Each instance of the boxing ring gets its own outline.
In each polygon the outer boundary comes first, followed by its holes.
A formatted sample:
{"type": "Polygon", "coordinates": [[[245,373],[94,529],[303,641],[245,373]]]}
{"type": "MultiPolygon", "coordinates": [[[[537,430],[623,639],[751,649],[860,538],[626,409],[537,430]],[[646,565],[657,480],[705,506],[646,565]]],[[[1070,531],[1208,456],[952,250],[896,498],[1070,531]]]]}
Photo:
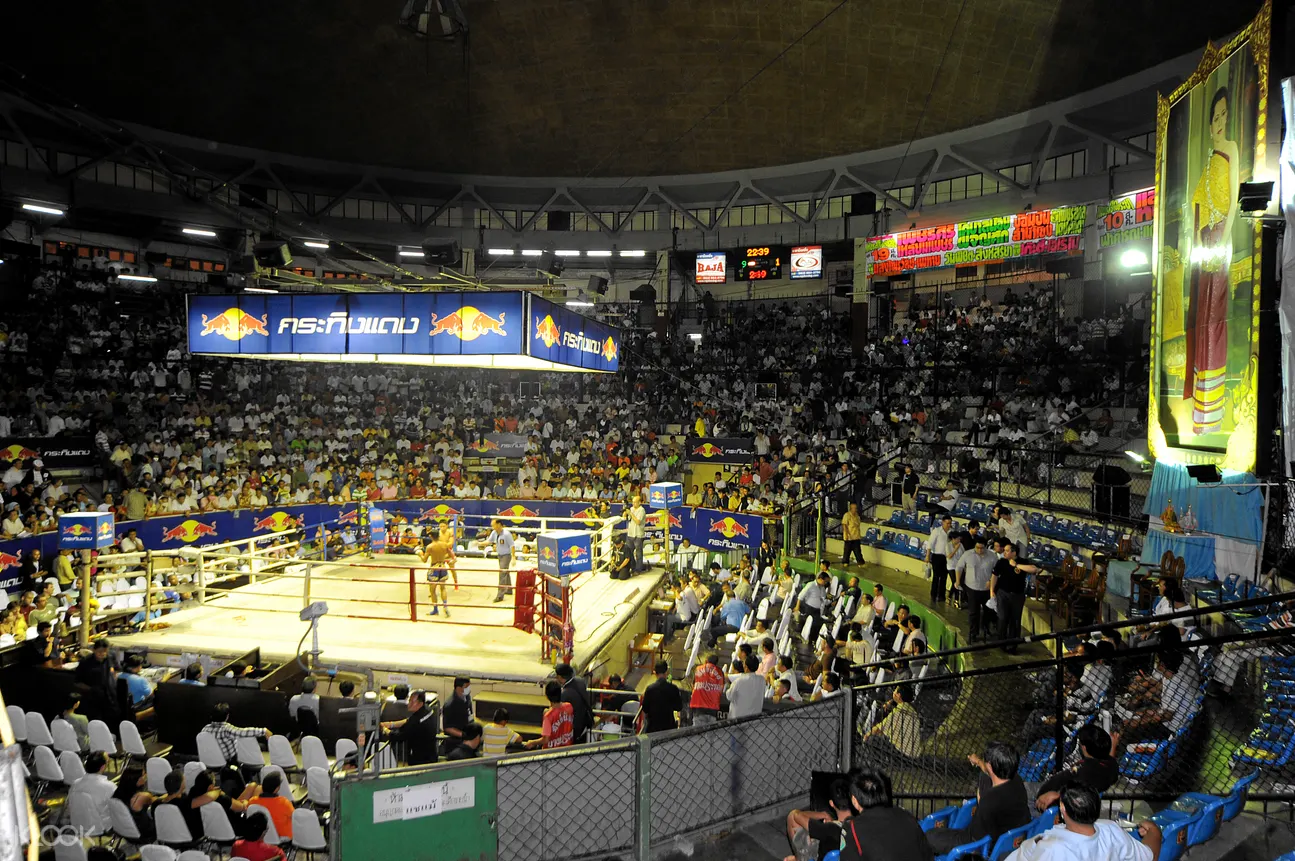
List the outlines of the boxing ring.
{"type": "Polygon", "coordinates": [[[609,577],[612,532],[617,520],[593,523],[593,570],[571,577],[565,584],[536,572],[533,540],[526,551],[522,536],[571,524],[563,523],[508,524],[520,534],[506,598],[496,603],[500,568],[496,557],[482,553],[469,538],[456,541],[457,561],[445,586],[448,607],[433,615],[427,575],[429,567],[415,555],[395,552],[359,553],[337,559],[308,558],[308,547],[299,540],[259,538],[174,552],[101,557],[100,570],[133,567],[135,588],[116,592],[117,601],[129,594],[150,620],[139,633],[114,638],[122,647],[143,646],[161,654],[240,654],[259,645],[264,660],[287,661],[300,653],[308,625],[297,618],[303,607],[325,601],[329,613],[320,620],[321,665],[360,664],[379,670],[453,676],[465,673],[507,680],[538,681],[548,676],[555,661],[567,658],[577,667],[585,666],[656,591],[666,573],[659,566],[625,581],[609,577]],[[568,650],[559,655],[548,649],[540,632],[545,623],[544,610],[560,603],[568,627],[568,650]],[[164,585],[176,570],[191,578],[187,584],[164,585]],[[175,609],[174,595],[176,589],[187,589],[188,599],[175,609]],[[547,589],[554,601],[542,600],[547,589]]]}

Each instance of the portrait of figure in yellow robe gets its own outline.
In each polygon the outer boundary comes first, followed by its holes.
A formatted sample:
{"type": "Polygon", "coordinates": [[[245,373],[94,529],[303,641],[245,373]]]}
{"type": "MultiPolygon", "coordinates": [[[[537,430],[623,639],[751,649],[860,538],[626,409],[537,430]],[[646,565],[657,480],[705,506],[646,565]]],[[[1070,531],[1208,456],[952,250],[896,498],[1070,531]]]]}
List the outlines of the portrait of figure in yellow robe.
{"type": "Polygon", "coordinates": [[[1237,144],[1227,137],[1230,98],[1227,87],[1216,91],[1210,103],[1209,113],[1212,150],[1195,188],[1191,201],[1192,247],[1190,262],[1190,289],[1184,322],[1186,345],[1183,398],[1192,400],[1192,430],[1197,436],[1222,430],[1222,423],[1226,410],[1226,384],[1228,337],[1228,312],[1231,295],[1229,272],[1232,254],[1232,232],[1237,212],[1236,191],[1238,187],[1239,155],[1237,144]]]}

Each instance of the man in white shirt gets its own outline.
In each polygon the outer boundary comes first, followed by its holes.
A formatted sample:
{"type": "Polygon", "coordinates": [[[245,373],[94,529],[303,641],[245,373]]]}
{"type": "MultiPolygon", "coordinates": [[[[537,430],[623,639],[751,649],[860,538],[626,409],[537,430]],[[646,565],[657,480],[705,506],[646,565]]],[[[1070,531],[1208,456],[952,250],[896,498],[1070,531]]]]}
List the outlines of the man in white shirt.
{"type": "Polygon", "coordinates": [[[86,774],[73,782],[68,792],[68,805],[70,809],[74,796],[85,795],[88,799],[88,806],[97,811],[105,831],[111,829],[112,825],[108,804],[118,787],[104,773],[107,767],[107,758],[103,753],[93,752],[87,758],[85,764],[86,774]]]}
{"type": "Polygon", "coordinates": [[[766,683],[759,673],[760,660],[752,654],[745,657],[744,672],[732,678],[728,693],[729,705],[728,716],[732,719],[755,716],[761,713],[766,689],[766,683]]]}
{"type": "Polygon", "coordinates": [[[926,561],[931,567],[931,575],[930,598],[933,603],[944,603],[948,576],[948,560],[953,548],[951,532],[952,518],[948,513],[942,515],[938,524],[931,530],[927,544],[926,561]]]}
{"type": "Polygon", "coordinates": [[[515,540],[513,533],[503,525],[499,518],[491,521],[491,532],[484,541],[494,547],[498,559],[499,569],[498,591],[492,602],[497,603],[503,601],[510,593],[512,584],[510,574],[511,565],[515,540]]]}
{"type": "Polygon", "coordinates": [[[1066,788],[1061,795],[1060,811],[1063,822],[1037,837],[1028,840],[1007,857],[1007,861],[1151,861],[1159,857],[1163,835],[1155,822],[1143,821],[1137,825],[1138,838],[1113,821],[1099,819],[1101,801],[1097,792],[1084,784],[1075,783],[1066,788]]]}
{"type": "Polygon", "coordinates": [[[637,574],[647,569],[643,559],[643,547],[645,534],[646,512],[643,506],[641,497],[637,494],[632,499],[631,507],[628,513],[627,536],[627,542],[632,570],[637,574]]]}

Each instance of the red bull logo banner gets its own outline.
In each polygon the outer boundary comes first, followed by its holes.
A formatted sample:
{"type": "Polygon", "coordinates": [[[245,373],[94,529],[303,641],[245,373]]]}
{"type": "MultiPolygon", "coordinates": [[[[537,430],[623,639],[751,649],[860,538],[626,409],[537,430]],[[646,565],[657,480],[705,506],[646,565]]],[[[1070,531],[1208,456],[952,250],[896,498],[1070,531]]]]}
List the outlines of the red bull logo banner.
{"type": "Polygon", "coordinates": [[[528,440],[526,436],[521,434],[499,433],[489,433],[477,440],[469,442],[465,447],[465,455],[469,457],[475,456],[489,458],[521,458],[525,456],[528,440]]]}
{"type": "Polygon", "coordinates": [[[685,538],[694,547],[715,551],[746,550],[753,551],[758,548],[763,537],[764,522],[761,516],[700,508],[681,508],[657,512],[649,526],[650,532],[659,533],[664,527],[664,518],[669,517],[672,545],[676,546],[685,538]]]}
{"type": "Polygon", "coordinates": [[[754,437],[732,438],[711,438],[689,437],[685,447],[686,461],[697,463],[716,463],[749,465],[753,463],[756,455],[754,437]]]}
{"type": "Polygon", "coordinates": [[[181,521],[163,531],[161,538],[162,544],[173,543],[191,544],[201,539],[218,536],[218,528],[211,523],[189,518],[181,521]]]}
{"type": "Polygon", "coordinates": [[[648,504],[651,509],[673,509],[683,505],[683,493],[682,484],[675,482],[659,482],[650,485],[648,492],[648,504]]]}
{"type": "Polygon", "coordinates": [[[52,438],[0,438],[0,464],[23,464],[24,468],[31,469],[31,460],[40,459],[44,469],[84,468],[96,465],[96,459],[92,437],[60,435],[52,438]]]}
{"type": "Polygon", "coordinates": [[[618,371],[621,348],[621,336],[618,330],[536,296],[530,296],[529,301],[529,324],[527,328],[527,349],[529,356],[575,369],[604,372],[618,371]]]}

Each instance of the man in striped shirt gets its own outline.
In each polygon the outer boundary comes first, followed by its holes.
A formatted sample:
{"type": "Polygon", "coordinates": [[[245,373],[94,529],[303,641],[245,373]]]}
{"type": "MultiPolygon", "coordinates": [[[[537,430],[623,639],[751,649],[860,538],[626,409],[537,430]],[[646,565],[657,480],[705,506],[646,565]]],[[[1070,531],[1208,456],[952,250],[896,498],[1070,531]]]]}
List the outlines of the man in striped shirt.
{"type": "Polygon", "coordinates": [[[202,732],[210,733],[215,739],[226,761],[232,763],[237,762],[236,739],[241,737],[268,738],[273,734],[267,729],[259,727],[237,727],[228,722],[230,707],[227,703],[218,703],[213,709],[210,722],[202,728],[202,732]]]}

